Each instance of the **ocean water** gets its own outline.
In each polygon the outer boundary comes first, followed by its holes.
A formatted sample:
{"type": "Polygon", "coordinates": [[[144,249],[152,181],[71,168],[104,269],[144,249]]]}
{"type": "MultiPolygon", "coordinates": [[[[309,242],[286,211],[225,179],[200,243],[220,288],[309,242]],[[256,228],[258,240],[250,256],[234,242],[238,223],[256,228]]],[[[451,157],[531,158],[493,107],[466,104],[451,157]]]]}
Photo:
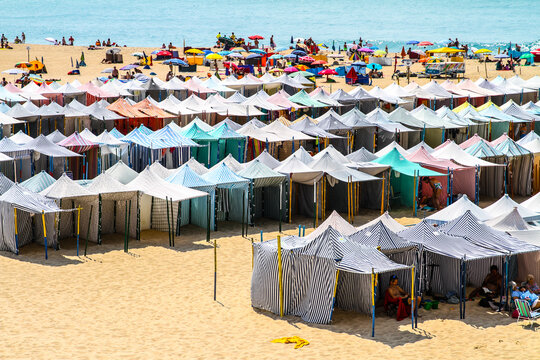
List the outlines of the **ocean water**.
{"type": "Polygon", "coordinates": [[[11,41],[24,30],[28,43],[47,43],[44,39],[48,37],[58,38],[74,36],[76,45],[87,45],[108,38],[122,45],[135,46],[159,46],[163,43],[181,46],[183,42],[190,46],[207,46],[214,43],[218,32],[246,37],[255,33],[266,37],[265,44],[272,34],[279,47],[289,45],[291,37],[311,37],[319,43],[330,45],[335,41],[336,46],[361,38],[379,46],[388,46],[391,52],[398,50],[409,40],[440,42],[445,41],[450,37],[477,46],[495,48],[506,45],[510,42],[532,47],[540,47],[540,34],[536,22],[540,13],[538,0],[454,0],[450,1],[432,0],[308,0],[285,1],[235,0],[222,1],[218,0],[195,1],[189,0],[55,0],[0,0],[0,30],[11,41]]]}

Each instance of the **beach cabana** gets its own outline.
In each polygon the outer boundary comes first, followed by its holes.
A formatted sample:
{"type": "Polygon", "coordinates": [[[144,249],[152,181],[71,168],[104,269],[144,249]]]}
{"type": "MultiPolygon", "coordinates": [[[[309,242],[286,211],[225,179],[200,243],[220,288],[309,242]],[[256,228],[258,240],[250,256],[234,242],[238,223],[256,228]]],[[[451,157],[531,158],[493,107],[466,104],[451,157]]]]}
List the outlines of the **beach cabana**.
{"type": "Polygon", "coordinates": [[[495,218],[509,213],[515,209],[524,220],[529,222],[534,221],[540,220],[540,213],[536,211],[530,209],[518,203],[511,198],[508,194],[504,194],[501,198],[489,206],[483,209],[490,215],[490,218],[495,218]]]}
{"type": "Polygon", "coordinates": [[[191,157],[196,158],[200,162],[205,164],[209,167],[213,166],[219,161],[218,146],[219,138],[203,130],[200,126],[194,123],[190,126],[183,129],[180,135],[192,140],[202,146],[191,148],[191,157]]]}
{"type": "Polygon", "coordinates": [[[491,215],[486,211],[478,206],[467,197],[467,195],[464,195],[456,201],[442,210],[438,211],[431,215],[425,218],[430,223],[438,225],[443,224],[456,218],[462,215],[466,212],[469,211],[477,218],[481,221],[485,221],[491,218],[491,215]]]}
{"type": "Polygon", "coordinates": [[[77,131],[68,137],[58,142],[59,145],[79,154],[83,155],[82,160],[79,158],[73,158],[69,160],[68,170],[72,172],[73,176],[73,179],[87,179],[95,177],[99,172],[100,168],[99,159],[99,146],[96,144],[83,138],[77,131]]]}
{"type": "Polygon", "coordinates": [[[305,322],[327,324],[331,322],[334,307],[373,315],[376,290],[371,285],[376,275],[391,272],[399,275],[410,270],[408,266],[394,263],[378,250],[358,245],[352,242],[331,227],[314,239],[301,238],[292,236],[253,244],[254,260],[251,287],[251,306],[277,314],[300,316],[305,322]]]}
{"type": "Polygon", "coordinates": [[[54,183],[56,180],[50,175],[46,171],[42,171],[22,182],[19,185],[34,193],[38,193],[44,190],[54,183]]]}
{"type": "Polygon", "coordinates": [[[80,158],[81,155],[66,148],[53,143],[43,135],[39,135],[38,137],[27,143],[23,146],[27,150],[31,150],[45,156],[34,157],[31,175],[42,170],[46,170],[55,178],[59,177],[64,171],[66,164],[66,160],[70,158],[80,158]]]}
{"type": "Polygon", "coordinates": [[[12,252],[18,254],[21,247],[35,241],[45,246],[45,258],[48,259],[48,247],[58,249],[58,241],[56,232],[55,219],[58,213],[61,211],[54,201],[43,196],[32,192],[24,188],[17,184],[14,184],[0,196],[0,218],[2,226],[2,231],[0,234],[0,250],[12,252]]]}
{"type": "Polygon", "coordinates": [[[218,155],[219,159],[223,159],[230,154],[238,161],[243,161],[244,157],[244,151],[247,139],[246,136],[238,133],[234,130],[226,123],[223,123],[218,126],[215,126],[213,130],[209,131],[209,134],[219,139],[218,142],[218,155]]]}
{"type": "Polygon", "coordinates": [[[534,157],[533,153],[528,149],[520,145],[505,134],[491,142],[491,145],[506,156],[508,163],[507,181],[508,185],[507,191],[513,194],[526,196],[532,193],[534,157]]]}
{"type": "MultiPolygon", "coordinates": [[[[215,230],[215,200],[216,184],[210,182],[204,179],[186,163],[180,168],[164,180],[174,185],[179,185],[208,193],[210,200],[210,229],[215,230]]],[[[181,202],[180,217],[180,226],[191,224],[207,229],[208,224],[206,219],[208,202],[206,198],[195,198],[181,202]]],[[[176,231],[176,234],[179,235],[179,226],[176,231]]]]}
{"type": "Polygon", "coordinates": [[[255,218],[268,218],[281,221],[286,221],[285,211],[287,199],[283,190],[283,183],[287,180],[286,176],[273,170],[260,161],[256,159],[245,166],[246,167],[236,174],[251,181],[252,187],[252,198],[250,202],[249,215],[249,224],[253,226],[255,218]]]}
{"type": "Polygon", "coordinates": [[[126,185],[136,178],[138,175],[138,173],[127,165],[120,159],[118,162],[106,170],[105,172],[113,178],[121,183],[121,184],[126,185]]]}

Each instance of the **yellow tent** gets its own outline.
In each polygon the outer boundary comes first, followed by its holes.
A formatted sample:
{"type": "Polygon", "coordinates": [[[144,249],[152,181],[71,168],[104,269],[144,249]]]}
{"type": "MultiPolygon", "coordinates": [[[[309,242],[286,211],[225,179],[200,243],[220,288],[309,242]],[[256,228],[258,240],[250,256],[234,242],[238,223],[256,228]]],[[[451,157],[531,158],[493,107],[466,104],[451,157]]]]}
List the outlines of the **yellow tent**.
{"type": "Polygon", "coordinates": [[[466,50],[457,49],[446,47],[436,49],[428,50],[427,49],[426,53],[456,53],[463,52],[466,50]]]}
{"type": "Polygon", "coordinates": [[[498,105],[494,104],[491,100],[476,108],[478,112],[484,110],[492,105],[494,105],[499,111],[500,109],[498,105]]]}
{"type": "Polygon", "coordinates": [[[466,108],[471,107],[475,108],[470,103],[466,101],[467,102],[465,102],[452,110],[457,113],[458,113],[462,111],[463,110],[468,109],[466,108]]]}

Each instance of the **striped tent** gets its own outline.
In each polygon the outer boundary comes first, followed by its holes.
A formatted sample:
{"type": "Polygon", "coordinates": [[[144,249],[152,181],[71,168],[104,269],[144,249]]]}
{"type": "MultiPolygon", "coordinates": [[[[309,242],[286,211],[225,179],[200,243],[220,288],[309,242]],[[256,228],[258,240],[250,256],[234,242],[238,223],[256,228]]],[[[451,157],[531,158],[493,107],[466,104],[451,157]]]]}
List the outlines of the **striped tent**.
{"type": "Polygon", "coordinates": [[[13,181],[12,181],[8,178],[2,173],[0,173],[0,195],[4,194],[6,192],[11,188],[14,183],[13,181]]]}
{"type": "MultiPolygon", "coordinates": [[[[204,179],[192,169],[188,163],[187,163],[164,180],[174,185],[179,185],[205,192],[209,194],[210,198],[211,213],[210,229],[215,229],[215,202],[216,184],[213,183],[204,179]]],[[[207,221],[206,217],[207,213],[207,200],[203,198],[198,198],[182,202],[180,213],[180,225],[193,224],[203,228],[207,228],[207,221]]],[[[179,234],[179,229],[177,228],[175,233],[179,234]]]]}
{"type": "MultiPolygon", "coordinates": [[[[394,263],[377,250],[357,245],[329,226],[324,232],[314,239],[294,237],[286,237],[281,240],[283,275],[283,314],[299,316],[306,322],[327,324],[331,322],[334,305],[334,289],[337,288],[335,306],[343,309],[369,313],[371,309],[371,291],[370,282],[372,272],[378,273],[405,270],[407,266],[394,263]]],[[[251,306],[269,311],[275,314],[280,314],[280,296],[278,276],[277,239],[254,244],[254,262],[251,286],[251,306]]]]}
{"type": "Polygon", "coordinates": [[[265,150],[261,152],[259,156],[258,156],[253,160],[248,163],[246,164],[248,164],[256,160],[257,160],[273,170],[281,164],[281,162],[268,153],[270,152],[268,152],[265,148],[265,150]]]}
{"type": "Polygon", "coordinates": [[[218,138],[219,139],[218,146],[218,150],[219,158],[223,158],[229,154],[231,154],[237,161],[242,161],[244,156],[244,150],[247,139],[246,136],[238,133],[233,129],[229,127],[228,123],[222,122],[220,126],[215,126],[213,130],[209,131],[209,134],[218,138]]]}
{"type": "Polygon", "coordinates": [[[435,293],[444,294],[452,290],[459,294],[460,264],[462,260],[467,262],[467,282],[476,287],[481,285],[485,275],[485,271],[493,263],[500,265],[505,254],[499,251],[485,247],[476,245],[459,236],[450,235],[439,231],[424,219],[420,223],[399,233],[400,236],[410,242],[418,245],[424,254],[423,259],[424,263],[422,277],[422,288],[429,294],[435,293]]]}
{"type": "Polygon", "coordinates": [[[401,231],[406,229],[406,227],[401,224],[391,217],[387,211],[384,214],[373,220],[365,224],[358,227],[356,229],[361,230],[376,225],[379,221],[383,223],[387,228],[393,232],[397,233],[401,231]]]}
{"type": "Polygon", "coordinates": [[[33,192],[38,193],[44,190],[54,183],[56,180],[45,171],[42,171],[37,174],[23,182],[19,185],[33,192]]]}
{"type": "Polygon", "coordinates": [[[191,156],[196,158],[199,162],[204,163],[209,167],[213,166],[219,161],[218,144],[219,139],[205,131],[194,122],[187,126],[181,131],[181,135],[192,140],[202,146],[199,148],[191,148],[191,156]]]}
{"type": "Polygon", "coordinates": [[[88,140],[81,136],[78,132],[74,132],[73,134],[57,143],[57,144],[79,154],[84,154],[83,160],[74,158],[69,160],[69,168],[73,173],[73,179],[86,179],[95,177],[98,172],[98,159],[99,145],[88,140]]]}
{"type": "Polygon", "coordinates": [[[57,213],[61,211],[54,201],[43,196],[32,192],[24,188],[17,184],[13,184],[10,189],[3,193],[0,197],[0,218],[2,230],[0,233],[0,250],[9,251],[18,254],[19,248],[34,241],[44,244],[48,247],[58,248],[58,240],[56,235],[55,218],[57,213]],[[43,228],[43,224],[40,217],[36,217],[36,221],[32,221],[32,215],[40,214],[45,213],[45,223],[47,231],[47,242],[45,243],[43,228]],[[17,223],[15,223],[15,209],[17,209],[17,223]],[[18,234],[16,237],[16,228],[18,234]]]}
{"type": "Polygon", "coordinates": [[[132,169],[121,160],[107,170],[106,169],[106,173],[116,180],[125,185],[135,179],[139,175],[136,171],[132,169]]]}

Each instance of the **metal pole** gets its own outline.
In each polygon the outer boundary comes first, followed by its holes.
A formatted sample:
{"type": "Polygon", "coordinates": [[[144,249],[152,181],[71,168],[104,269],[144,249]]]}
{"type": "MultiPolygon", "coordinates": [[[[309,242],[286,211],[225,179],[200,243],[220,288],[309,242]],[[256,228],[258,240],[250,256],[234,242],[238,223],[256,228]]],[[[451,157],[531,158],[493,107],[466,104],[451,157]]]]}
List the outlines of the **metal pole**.
{"type": "Polygon", "coordinates": [[[77,234],[76,241],[77,249],[76,251],[78,257],[79,255],[79,248],[80,230],[80,209],[81,211],[80,204],[77,208],[77,234]]]}
{"type": "Polygon", "coordinates": [[[47,261],[48,257],[47,242],[46,226],[45,217],[45,215],[44,210],[42,210],[42,218],[44,237],[45,254],[45,258],[47,261]]]}
{"type": "Polygon", "coordinates": [[[17,210],[14,206],[14,216],[15,234],[15,242],[16,250],[16,254],[17,256],[19,252],[18,245],[18,232],[17,215],[17,210]]]}
{"type": "Polygon", "coordinates": [[[277,237],[277,244],[278,266],[278,270],[279,292],[279,302],[280,316],[283,317],[283,283],[282,264],[282,260],[281,241],[281,237],[279,234],[277,237]]]}

